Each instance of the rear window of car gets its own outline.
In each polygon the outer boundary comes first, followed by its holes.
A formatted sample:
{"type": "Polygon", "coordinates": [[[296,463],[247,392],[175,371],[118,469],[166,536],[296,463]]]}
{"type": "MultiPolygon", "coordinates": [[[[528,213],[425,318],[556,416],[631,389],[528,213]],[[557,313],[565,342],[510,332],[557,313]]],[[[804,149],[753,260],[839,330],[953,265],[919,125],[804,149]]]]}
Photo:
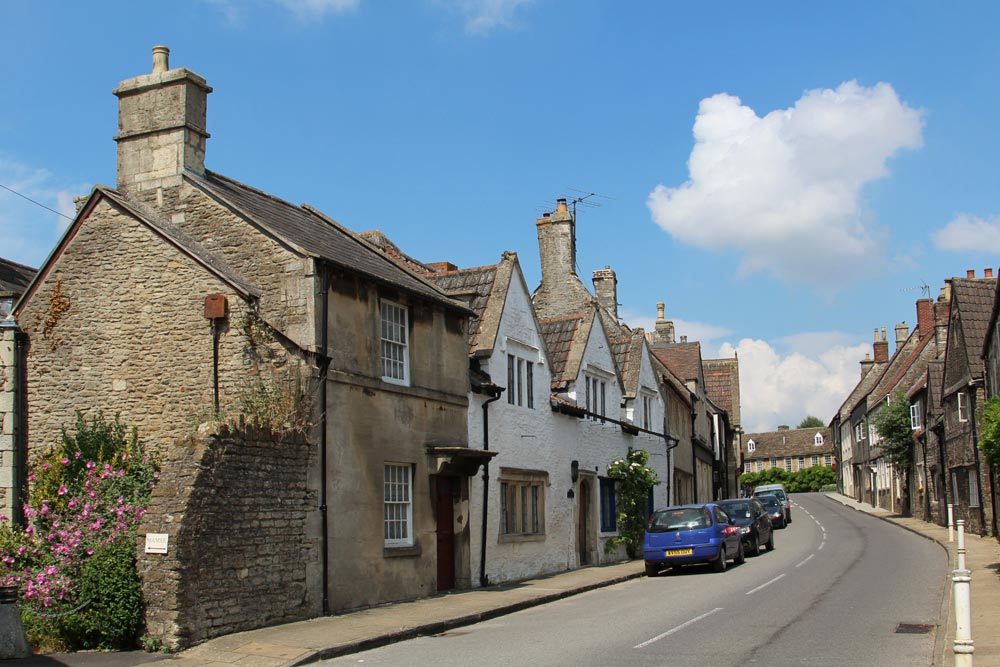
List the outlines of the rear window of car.
{"type": "Polygon", "coordinates": [[[782,501],[786,501],[786,496],[783,490],[776,488],[774,489],[761,490],[755,493],[755,496],[769,495],[773,495],[777,497],[782,501]]]}
{"type": "Polygon", "coordinates": [[[648,532],[663,532],[706,528],[712,525],[710,514],[706,508],[677,508],[658,511],[651,516],[648,526],[648,532]]]}
{"type": "Polygon", "coordinates": [[[759,500],[763,506],[768,508],[777,507],[781,504],[777,497],[771,494],[759,496],[759,500]]]}
{"type": "Polygon", "coordinates": [[[748,518],[751,516],[750,501],[740,501],[742,502],[724,503],[720,503],[720,507],[722,507],[730,517],[739,518],[748,518]]]}

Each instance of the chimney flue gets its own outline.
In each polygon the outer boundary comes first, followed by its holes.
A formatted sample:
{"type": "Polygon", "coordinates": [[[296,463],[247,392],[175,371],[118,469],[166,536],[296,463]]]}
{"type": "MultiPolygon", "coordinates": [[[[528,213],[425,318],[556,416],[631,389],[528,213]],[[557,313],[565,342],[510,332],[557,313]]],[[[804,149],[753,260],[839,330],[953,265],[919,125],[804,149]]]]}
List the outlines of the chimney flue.
{"type": "Polygon", "coordinates": [[[152,51],[153,55],[153,73],[161,73],[169,70],[169,49],[167,46],[159,45],[153,47],[152,51]]]}
{"type": "Polygon", "coordinates": [[[657,320],[665,320],[665,302],[657,302],[656,306],[657,310],[657,320]]]}
{"type": "Polygon", "coordinates": [[[967,270],[967,278],[970,279],[974,279],[975,277],[975,271],[974,269],[971,269],[967,270]]]}
{"type": "Polygon", "coordinates": [[[565,212],[568,210],[567,205],[567,200],[564,198],[559,198],[557,201],[557,212],[565,212]]]}
{"type": "Polygon", "coordinates": [[[990,267],[988,267],[984,269],[984,277],[987,278],[992,278],[993,276],[993,269],[990,267]]]}

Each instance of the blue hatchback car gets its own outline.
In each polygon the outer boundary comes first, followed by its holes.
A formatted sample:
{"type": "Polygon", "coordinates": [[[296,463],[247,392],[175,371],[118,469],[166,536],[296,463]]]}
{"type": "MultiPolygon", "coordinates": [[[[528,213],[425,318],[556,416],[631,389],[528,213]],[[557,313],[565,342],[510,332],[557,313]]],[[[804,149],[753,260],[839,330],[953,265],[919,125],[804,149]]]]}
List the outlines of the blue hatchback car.
{"type": "Polygon", "coordinates": [[[737,564],[742,564],[745,559],[739,527],[718,504],[710,503],[669,507],[653,511],[646,528],[644,544],[645,569],[648,576],[655,576],[663,569],[682,565],[707,562],[717,571],[724,571],[730,558],[737,564]]]}

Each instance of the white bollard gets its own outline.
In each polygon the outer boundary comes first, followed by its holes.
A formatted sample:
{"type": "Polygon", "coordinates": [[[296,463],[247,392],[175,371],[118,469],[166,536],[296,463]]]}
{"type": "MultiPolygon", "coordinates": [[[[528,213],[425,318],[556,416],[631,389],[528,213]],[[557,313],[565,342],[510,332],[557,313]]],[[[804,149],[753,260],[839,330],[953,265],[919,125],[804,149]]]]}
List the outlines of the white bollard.
{"type": "Polygon", "coordinates": [[[957,569],[952,573],[956,628],[953,649],[955,657],[955,667],[973,667],[974,644],[971,632],[971,620],[970,571],[963,569],[957,569]]]}
{"type": "Polygon", "coordinates": [[[958,570],[966,570],[965,563],[966,557],[964,520],[957,520],[957,527],[958,540],[957,545],[957,561],[956,566],[958,570]]]}
{"type": "Polygon", "coordinates": [[[947,513],[948,535],[948,539],[949,543],[954,542],[953,529],[954,523],[953,504],[949,503],[947,506],[947,513]]]}

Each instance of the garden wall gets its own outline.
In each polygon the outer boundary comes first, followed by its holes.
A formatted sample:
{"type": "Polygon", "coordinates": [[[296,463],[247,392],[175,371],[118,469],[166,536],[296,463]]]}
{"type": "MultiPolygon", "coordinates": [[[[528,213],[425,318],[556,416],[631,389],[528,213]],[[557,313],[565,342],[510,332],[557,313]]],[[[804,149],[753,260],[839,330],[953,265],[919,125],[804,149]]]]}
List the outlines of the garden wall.
{"type": "Polygon", "coordinates": [[[170,447],[148,510],[139,529],[138,564],[146,606],[147,634],[160,638],[168,648],[182,648],[220,635],[318,616],[321,611],[320,582],[311,582],[319,565],[319,536],[310,534],[309,519],[318,506],[317,494],[309,489],[307,474],[315,452],[302,436],[246,428],[236,432],[209,433],[204,425],[197,436],[170,447]],[[145,554],[145,534],[168,534],[167,554],[145,554]]]}

